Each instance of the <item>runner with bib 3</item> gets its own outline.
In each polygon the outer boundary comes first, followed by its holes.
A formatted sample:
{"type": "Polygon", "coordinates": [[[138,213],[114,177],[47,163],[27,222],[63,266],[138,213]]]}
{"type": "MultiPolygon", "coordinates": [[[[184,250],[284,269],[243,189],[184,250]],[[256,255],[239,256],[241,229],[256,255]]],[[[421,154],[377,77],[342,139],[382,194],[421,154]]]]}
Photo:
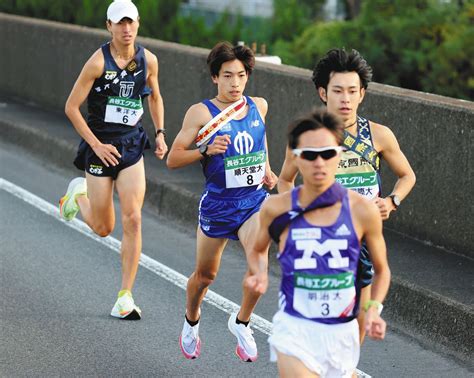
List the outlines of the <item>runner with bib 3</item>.
{"type": "Polygon", "coordinates": [[[364,309],[366,313],[364,327],[371,338],[379,340],[384,338],[386,325],[379,312],[390,285],[390,271],[387,263],[385,242],[382,233],[382,222],[376,205],[353,191],[348,190],[335,181],[335,174],[340,160],[343,131],[342,121],[325,111],[316,111],[294,122],[290,127],[288,145],[295,157],[295,163],[303,179],[303,184],[290,191],[269,197],[262,206],[259,225],[253,247],[247,258],[253,275],[247,278],[248,287],[260,294],[265,292],[268,286],[268,274],[266,268],[266,251],[272,238],[278,245],[278,257],[282,274],[279,297],[279,310],[273,318],[273,331],[269,339],[272,362],[277,360],[280,377],[353,377],[360,354],[359,330],[356,318],[360,309],[360,290],[356,284],[361,240],[365,237],[376,272],[370,299],[364,309]]]}

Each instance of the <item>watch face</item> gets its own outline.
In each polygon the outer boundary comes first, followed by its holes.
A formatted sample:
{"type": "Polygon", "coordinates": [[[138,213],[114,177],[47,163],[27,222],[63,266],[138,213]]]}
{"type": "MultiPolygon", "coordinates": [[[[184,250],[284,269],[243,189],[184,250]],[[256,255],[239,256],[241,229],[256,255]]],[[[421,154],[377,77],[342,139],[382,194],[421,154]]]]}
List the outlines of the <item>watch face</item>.
{"type": "Polygon", "coordinates": [[[393,202],[396,207],[400,206],[401,201],[400,200],[398,196],[396,195],[392,195],[394,196],[391,196],[393,202]]]}
{"type": "Polygon", "coordinates": [[[204,155],[207,151],[208,147],[208,145],[204,144],[205,145],[201,145],[199,148],[199,152],[204,155]]]}

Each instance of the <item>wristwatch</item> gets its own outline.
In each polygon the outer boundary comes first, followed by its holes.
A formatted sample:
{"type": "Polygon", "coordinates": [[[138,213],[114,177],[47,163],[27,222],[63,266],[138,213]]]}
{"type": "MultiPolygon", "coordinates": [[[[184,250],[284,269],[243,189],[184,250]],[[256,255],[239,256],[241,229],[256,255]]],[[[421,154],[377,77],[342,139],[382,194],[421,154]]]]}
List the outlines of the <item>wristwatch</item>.
{"type": "Polygon", "coordinates": [[[199,151],[203,157],[208,157],[209,155],[207,154],[208,146],[207,144],[204,144],[199,147],[199,151]]]}
{"type": "Polygon", "coordinates": [[[155,139],[161,132],[165,138],[166,137],[166,133],[165,129],[157,129],[155,133],[155,139]]]}
{"type": "Polygon", "coordinates": [[[384,306],[380,302],[373,300],[369,300],[369,301],[365,303],[364,308],[363,308],[366,313],[370,307],[376,307],[377,309],[378,314],[380,315],[382,311],[384,306]]]}
{"type": "Polygon", "coordinates": [[[401,203],[401,201],[398,195],[394,194],[389,195],[390,199],[391,197],[392,202],[395,207],[396,210],[400,205],[401,203]]]}

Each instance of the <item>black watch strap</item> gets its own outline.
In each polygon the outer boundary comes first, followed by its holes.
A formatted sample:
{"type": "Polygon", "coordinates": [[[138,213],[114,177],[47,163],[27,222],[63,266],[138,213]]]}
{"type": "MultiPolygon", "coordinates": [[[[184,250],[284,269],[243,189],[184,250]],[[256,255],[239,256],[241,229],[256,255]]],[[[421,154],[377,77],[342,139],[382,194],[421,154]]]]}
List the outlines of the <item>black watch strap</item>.
{"type": "Polygon", "coordinates": [[[206,144],[204,144],[199,147],[199,151],[204,158],[208,157],[207,151],[208,149],[208,145],[206,144]]]}
{"type": "Polygon", "coordinates": [[[395,207],[396,210],[400,205],[401,202],[399,197],[397,195],[393,194],[389,195],[390,199],[391,197],[392,202],[395,207]]]}
{"type": "Polygon", "coordinates": [[[157,129],[155,132],[155,139],[161,132],[165,138],[166,135],[166,132],[164,128],[162,129],[157,129]]]}

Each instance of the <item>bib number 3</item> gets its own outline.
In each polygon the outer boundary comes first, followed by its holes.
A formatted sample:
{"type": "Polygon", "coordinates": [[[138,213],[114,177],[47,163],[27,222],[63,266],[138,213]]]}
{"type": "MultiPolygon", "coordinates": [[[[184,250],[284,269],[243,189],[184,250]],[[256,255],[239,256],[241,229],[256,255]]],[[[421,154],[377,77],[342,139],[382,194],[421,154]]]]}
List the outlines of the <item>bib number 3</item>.
{"type": "Polygon", "coordinates": [[[294,309],[307,318],[334,318],[350,316],[354,307],[356,294],[355,290],[353,272],[348,272],[332,275],[314,275],[295,273],[295,283],[293,303],[294,309]]]}

